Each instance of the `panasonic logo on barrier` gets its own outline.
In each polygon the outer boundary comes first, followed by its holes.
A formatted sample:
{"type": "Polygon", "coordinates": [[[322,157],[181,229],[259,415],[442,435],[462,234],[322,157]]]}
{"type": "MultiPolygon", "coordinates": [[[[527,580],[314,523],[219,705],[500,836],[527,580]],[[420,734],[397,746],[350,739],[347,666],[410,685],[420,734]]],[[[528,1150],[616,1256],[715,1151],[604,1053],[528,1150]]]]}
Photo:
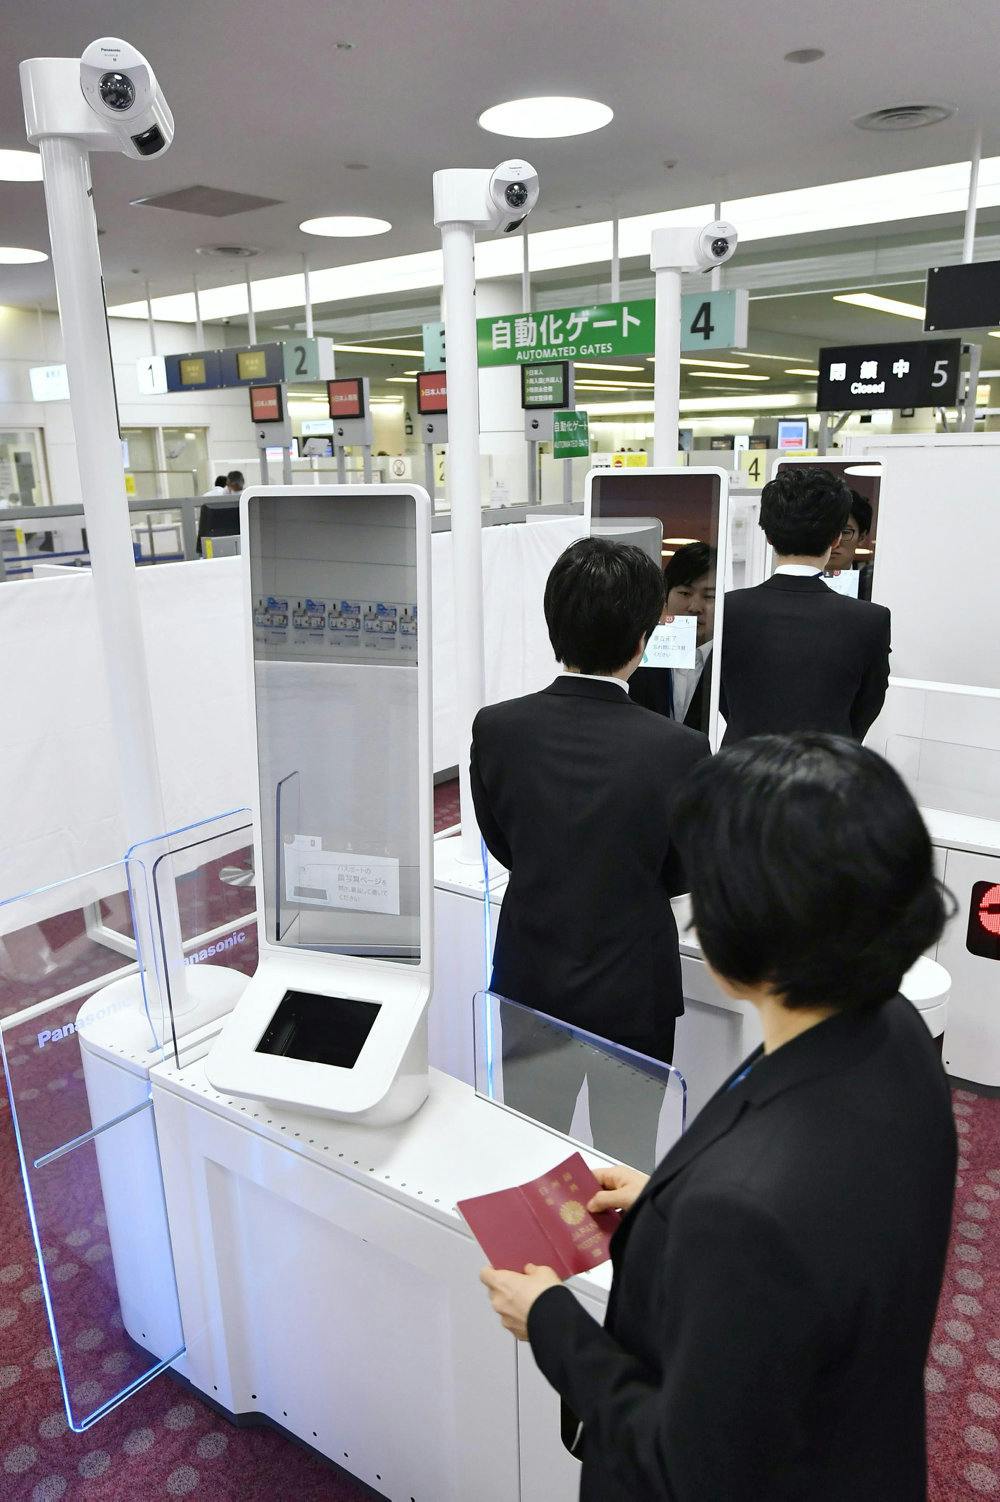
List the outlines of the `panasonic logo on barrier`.
{"type": "MultiPolygon", "coordinates": [[[[185,958],[185,965],[197,964],[246,942],[246,931],[241,931],[202,949],[185,958]]],[[[44,1029],[37,1034],[36,1046],[40,1050],[49,1044],[61,1041],[75,1034],[77,1030],[74,1022],[71,1021],[56,1029],[44,1029]]],[[[96,1022],[130,1007],[134,1004],[131,999],[124,999],[88,1016],[88,1022],[96,1022]]]]}

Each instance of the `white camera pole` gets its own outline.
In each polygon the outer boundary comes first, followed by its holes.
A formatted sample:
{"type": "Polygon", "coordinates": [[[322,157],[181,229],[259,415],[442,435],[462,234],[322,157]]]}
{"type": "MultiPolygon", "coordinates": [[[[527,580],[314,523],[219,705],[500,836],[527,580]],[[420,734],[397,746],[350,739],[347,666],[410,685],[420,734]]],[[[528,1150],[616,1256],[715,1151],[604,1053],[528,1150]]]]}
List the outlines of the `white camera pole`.
{"type": "Polygon", "coordinates": [[[456,714],[458,727],[461,834],[460,860],[477,864],[481,857],[480,838],[472,801],[469,762],[472,721],[485,699],[485,676],[481,509],[479,489],[479,401],[475,287],[475,223],[447,216],[464,185],[460,180],[482,176],[457,169],[434,174],[435,223],[441,230],[445,303],[447,308],[448,421],[447,487],[451,511],[456,667],[456,714]]]}
{"type": "MultiPolygon", "coordinates": [[[[39,146],[80,480],[93,573],[94,597],[105,662],[128,846],[166,831],[124,473],[89,162],[90,149],[117,150],[117,142],[87,106],[81,92],[79,59],[39,58],[22,62],[20,71],[28,139],[39,146]]],[[[182,963],[176,980],[171,966],[174,1005],[184,997],[182,963]]]]}
{"type": "Polygon", "coordinates": [[[674,465],[677,460],[679,422],[681,333],[681,269],[673,263],[675,240],[671,232],[654,230],[652,234],[650,263],[655,277],[654,445],[653,466],[674,465]]]}

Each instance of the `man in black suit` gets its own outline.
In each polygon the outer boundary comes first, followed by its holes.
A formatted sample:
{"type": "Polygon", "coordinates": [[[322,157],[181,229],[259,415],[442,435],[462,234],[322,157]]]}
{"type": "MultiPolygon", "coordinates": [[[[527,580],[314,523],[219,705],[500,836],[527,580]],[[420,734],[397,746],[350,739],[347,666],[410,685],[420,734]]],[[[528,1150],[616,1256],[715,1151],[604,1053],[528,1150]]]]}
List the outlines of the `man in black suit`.
{"type": "MultiPolygon", "coordinates": [[[[671,1060],[676,1017],[683,1011],[677,932],[669,898],[687,889],[671,833],[670,805],[674,791],[687,772],[710,751],[706,737],[633,704],[627,685],[664,606],[662,571],[641,549],[591,537],[573,544],[558,558],[546,584],[544,607],[552,648],[565,669],[546,690],[480,710],[473,727],[471,782],[478,823],[489,851],[511,872],[499,920],[491,990],[505,997],[658,1059],[671,1060]]],[[[507,1102],[566,1130],[583,1076],[577,1067],[548,1068],[537,1045],[538,1029],[512,1011],[504,1028],[504,1075],[507,1102]]],[[[635,1162],[636,1133],[648,1135],[648,1120],[631,1134],[626,1155],[635,1162]]],[[[607,1134],[598,1145],[612,1151],[607,1134]]]]}
{"type": "Polygon", "coordinates": [[[851,492],[840,477],[819,467],[795,465],[782,468],[762,491],[760,524],[776,553],[776,572],[760,586],[727,594],[721,656],[720,709],[727,722],[725,745],[758,734],[822,731],[862,740],[883,707],[889,674],[890,612],[883,606],[839,596],[820,577],[849,519],[851,492]]]}
{"type": "Polygon", "coordinates": [[[664,569],[665,616],[694,615],[696,619],[696,661],[693,667],[681,669],[640,666],[628,681],[633,701],[706,734],[709,730],[712,675],[717,553],[708,543],[695,542],[677,549],[664,569]]]}
{"type": "Polygon", "coordinates": [[[907,968],[940,936],[946,913],[927,831],[908,791],[890,764],[845,738],[808,735],[763,738],[723,751],[691,776],[675,808],[676,831],[689,868],[694,919],[707,960],[726,994],[753,1002],[759,1013],[765,1043],[717,1093],[651,1176],[600,1167],[601,1190],[588,1207],[625,1212],[611,1244],[614,1278],[603,1330],[549,1268],[482,1271],[505,1328],[529,1342],[539,1367],[578,1419],[571,1433],[582,1462],[582,1502],[926,1502],[926,1462],[923,1376],[947,1252],[957,1151],[948,1084],[925,1022],[897,990],[907,968]]]}

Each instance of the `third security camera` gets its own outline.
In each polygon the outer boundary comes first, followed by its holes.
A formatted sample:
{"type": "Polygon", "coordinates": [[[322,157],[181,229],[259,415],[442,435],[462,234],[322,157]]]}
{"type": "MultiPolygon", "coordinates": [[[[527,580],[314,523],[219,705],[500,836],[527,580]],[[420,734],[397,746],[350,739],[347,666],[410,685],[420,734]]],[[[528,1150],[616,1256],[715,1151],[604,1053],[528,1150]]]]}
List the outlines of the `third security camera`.
{"type": "Polygon", "coordinates": [[[116,139],[119,149],[131,158],[142,159],[162,154],[172,143],[174,132],[173,117],[150,65],[137,49],[119,38],[102,37],[89,44],[80,61],[80,83],[86,103],[116,139]]]}
{"type": "Polygon", "coordinates": [[[662,228],[653,231],[651,263],[654,269],[674,269],[687,272],[712,270],[730,260],[737,248],[738,234],[735,225],[726,221],[714,221],[699,228],[692,227],[662,228]]]}
{"type": "Polygon", "coordinates": [[[538,201],[539,191],[538,174],[530,164],[522,160],[509,160],[500,164],[492,173],[489,183],[489,195],[498,216],[492,227],[508,234],[518,228],[538,201]]]}

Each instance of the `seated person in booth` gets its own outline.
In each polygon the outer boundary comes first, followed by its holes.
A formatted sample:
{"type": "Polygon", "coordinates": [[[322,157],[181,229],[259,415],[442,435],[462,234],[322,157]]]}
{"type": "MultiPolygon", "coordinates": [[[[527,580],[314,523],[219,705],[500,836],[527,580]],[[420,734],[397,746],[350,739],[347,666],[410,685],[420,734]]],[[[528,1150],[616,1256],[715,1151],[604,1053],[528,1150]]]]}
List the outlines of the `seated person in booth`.
{"type": "Polygon", "coordinates": [[[765,1042],[715,1094],[649,1178],[624,1168],[597,1168],[602,1188],[588,1208],[622,1212],[610,1245],[614,1279],[603,1329],[548,1268],[482,1271],[505,1327],[529,1342],[542,1372],[580,1422],[565,1425],[582,1460],[581,1502],[923,1502],[926,1496],[924,1368],[945,1265],[957,1155],[949,1089],[933,1040],[916,1009],[898,993],[902,976],[940,934],[947,913],[923,819],[899,776],[887,762],[843,737],[766,737],[726,750],[697,768],[678,796],[674,827],[689,874],[694,917],[706,959],[723,991],[758,1008],[765,1042]]]}
{"type": "Polygon", "coordinates": [[[227,487],[230,493],[237,495],[241,494],[246,485],[245,478],[242,472],[235,470],[228,473],[226,479],[227,487]]]}
{"type": "Polygon", "coordinates": [[[850,489],[851,506],[848,520],[840,539],[833,549],[825,574],[853,572],[858,574],[858,589],[855,597],[864,600],[871,600],[873,565],[872,557],[864,556],[857,558],[857,549],[867,546],[873,524],[874,514],[871,502],[857,491],[850,489]]]}
{"type": "MultiPolygon", "coordinates": [[[[662,571],[641,548],[589,537],[570,545],[556,562],[545,585],[544,608],[551,643],[564,671],[543,691],[481,709],[474,722],[471,755],[472,791],[480,830],[490,852],[511,874],[500,912],[491,989],[495,993],[661,1060],[671,1061],[676,1018],[683,1010],[677,930],[669,898],[688,889],[672,836],[671,801],[679,782],[710,751],[707,737],[634,704],[627,687],[664,604],[662,571]]],[[[506,1103],[564,1131],[569,1127],[583,1075],[570,1061],[581,1057],[574,1049],[541,1057],[538,1028],[526,1017],[520,1038],[515,1009],[508,1009],[504,1025],[504,1082],[506,1103]]],[[[620,1102],[590,1089],[590,1112],[595,1144],[610,1152],[636,1153],[646,1143],[640,1162],[649,1162],[663,1092],[653,1093],[626,1123],[618,1120],[620,1102]]]]}
{"type": "Polygon", "coordinates": [[[694,615],[697,619],[697,662],[693,668],[638,667],[629,682],[630,693],[635,702],[702,732],[708,733],[712,672],[712,655],[714,627],[716,551],[705,542],[695,542],[679,548],[664,567],[665,616],[694,615]]]}
{"type": "Polygon", "coordinates": [[[755,735],[815,730],[863,740],[883,706],[889,677],[890,611],[881,605],[842,597],[820,578],[849,520],[851,502],[848,487],[833,473],[818,467],[795,465],[783,469],[762,489],[760,523],[776,555],[775,573],[761,585],[727,593],[721,651],[720,710],[727,723],[724,745],[755,735]]]}

